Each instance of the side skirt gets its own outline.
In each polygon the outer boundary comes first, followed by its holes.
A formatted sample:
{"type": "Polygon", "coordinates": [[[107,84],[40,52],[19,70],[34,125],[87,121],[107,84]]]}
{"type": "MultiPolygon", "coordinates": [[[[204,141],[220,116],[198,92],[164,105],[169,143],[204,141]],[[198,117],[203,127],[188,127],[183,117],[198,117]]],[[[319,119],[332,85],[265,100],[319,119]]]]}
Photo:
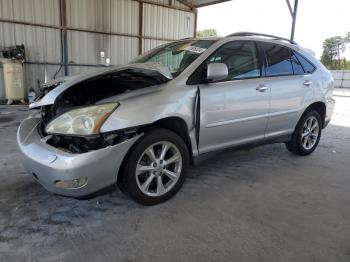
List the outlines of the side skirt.
{"type": "Polygon", "coordinates": [[[279,143],[285,143],[291,140],[292,133],[287,135],[284,135],[276,137],[265,139],[258,142],[248,143],[249,144],[240,145],[223,149],[217,150],[211,152],[200,154],[196,157],[194,157],[194,162],[193,160],[194,165],[197,165],[209,159],[222,152],[233,150],[237,151],[244,150],[249,150],[259,146],[270,144],[279,143]]]}

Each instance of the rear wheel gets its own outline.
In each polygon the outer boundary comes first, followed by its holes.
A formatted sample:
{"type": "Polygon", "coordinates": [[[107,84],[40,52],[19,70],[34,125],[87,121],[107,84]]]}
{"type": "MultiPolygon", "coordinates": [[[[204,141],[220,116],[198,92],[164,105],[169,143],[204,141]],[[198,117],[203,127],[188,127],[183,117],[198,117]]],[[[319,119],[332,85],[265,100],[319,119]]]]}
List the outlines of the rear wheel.
{"type": "Polygon", "coordinates": [[[160,203],[169,199],[180,189],[184,181],[189,162],[189,154],[185,143],[177,134],[169,130],[163,129],[152,129],[144,134],[131,150],[126,163],[123,175],[124,186],[131,198],[140,203],[146,205],[152,205],[160,203]]]}
{"type": "Polygon", "coordinates": [[[312,153],[316,148],[320,140],[322,127],[322,123],[320,115],[317,111],[313,110],[309,110],[303,115],[298,124],[293,134],[290,142],[286,143],[287,149],[292,152],[299,155],[307,155],[312,153]]]}

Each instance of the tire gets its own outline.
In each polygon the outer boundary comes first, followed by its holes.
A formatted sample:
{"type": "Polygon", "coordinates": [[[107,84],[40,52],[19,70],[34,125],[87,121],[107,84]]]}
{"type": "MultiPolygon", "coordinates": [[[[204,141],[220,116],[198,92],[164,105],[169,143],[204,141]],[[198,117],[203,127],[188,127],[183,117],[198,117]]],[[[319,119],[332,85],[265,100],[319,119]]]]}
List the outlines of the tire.
{"type": "Polygon", "coordinates": [[[135,144],[131,149],[127,157],[123,171],[122,178],[124,188],[133,200],[143,205],[154,205],[165,201],[169,199],[179,191],[185,180],[186,172],[189,165],[189,153],[186,145],[182,138],[170,130],[158,128],[152,128],[147,131],[135,144]]]}
{"type": "Polygon", "coordinates": [[[286,143],[286,146],[289,151],[297,155],[305,156],[311,154],[316,148],[319,142],[321,136],[322,130],[322,122],[320,114],[317,111],[310,109],[303,114],[297,125],[290,141],[286,143]]]}

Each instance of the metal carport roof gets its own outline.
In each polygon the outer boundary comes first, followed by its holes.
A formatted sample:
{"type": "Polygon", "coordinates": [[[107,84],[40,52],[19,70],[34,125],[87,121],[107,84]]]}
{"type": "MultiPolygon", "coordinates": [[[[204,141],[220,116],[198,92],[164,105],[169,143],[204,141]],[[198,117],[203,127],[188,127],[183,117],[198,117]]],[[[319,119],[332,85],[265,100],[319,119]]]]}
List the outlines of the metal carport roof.
{"type": "MultiPolygon", "coordinates": [[[[178,0],[181,2],[188,5],[197,8],[212,5],[221,3],[226,2],[231,0],[178,0]]],[[[286,2],[292,18],[292,24],[291,35],[290,39],[293,41],[294,39],[295,25],[297,14],[298,4],[298,0],[294,0],[294,8],[292,8],[292,6],[290,2],[290,0],[286,0],[286,2]]]]}
{"type": "Polygon", "coordinates": [[[186,1],[190,3],[195,7],[200,7],[216,4],[229,1],[231,0],[188,0],[186,1]]]}

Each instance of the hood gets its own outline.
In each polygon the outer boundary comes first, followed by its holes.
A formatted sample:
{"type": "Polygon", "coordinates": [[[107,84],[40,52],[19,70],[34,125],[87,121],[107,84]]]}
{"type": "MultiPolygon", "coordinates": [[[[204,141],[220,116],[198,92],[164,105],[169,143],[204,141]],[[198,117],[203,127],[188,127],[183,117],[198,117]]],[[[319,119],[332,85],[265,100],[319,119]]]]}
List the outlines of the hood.
{"type": "MultiPolygon", "coordinates": [[[[29,107],[31,109],[54,104],[57,98],[66,91],[72,87],[85,81],[96,78],[116,74],[123,74],[123,72],[130,73],[134,76],[147,76],[147,78],[153,78],[157,80],[157,84],[164,83],[173,79],[172,75],[167,67],[159,63],[153,62],[155,63],[137,63],[121,66],[110,67],[92,71],[77,75],[59,78],[47,83],[42,86],[43,93],[39,95],[37,100],[30,104],[29,107]]],[[[119,87],[116,83],[116,89],[119,87]]],[[[98,88],[95,92],[99,92],[98,88]]]]}

